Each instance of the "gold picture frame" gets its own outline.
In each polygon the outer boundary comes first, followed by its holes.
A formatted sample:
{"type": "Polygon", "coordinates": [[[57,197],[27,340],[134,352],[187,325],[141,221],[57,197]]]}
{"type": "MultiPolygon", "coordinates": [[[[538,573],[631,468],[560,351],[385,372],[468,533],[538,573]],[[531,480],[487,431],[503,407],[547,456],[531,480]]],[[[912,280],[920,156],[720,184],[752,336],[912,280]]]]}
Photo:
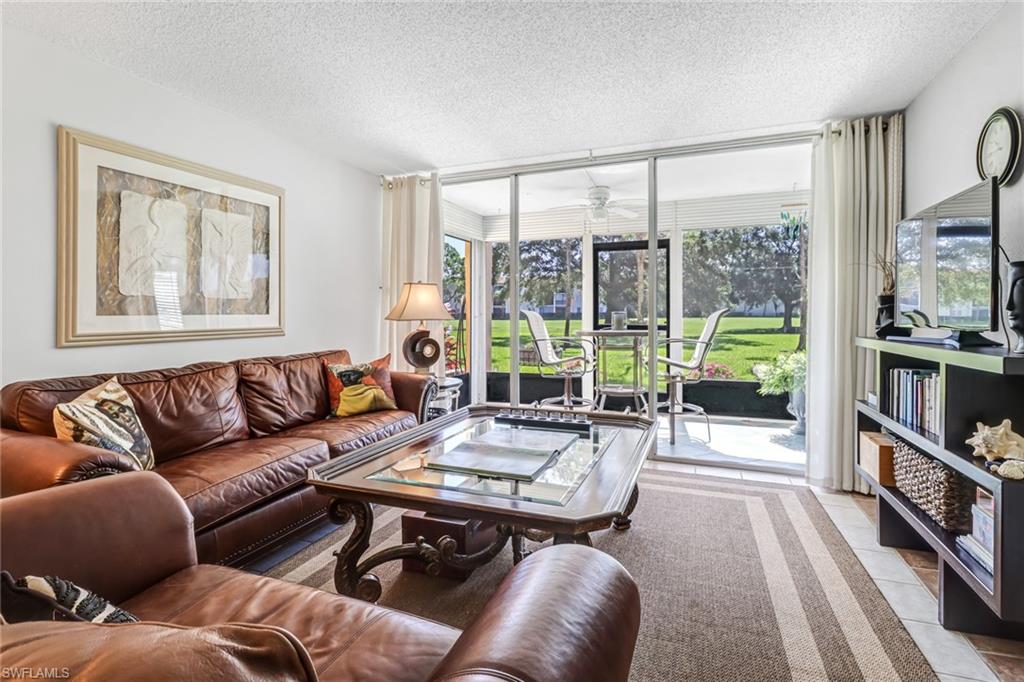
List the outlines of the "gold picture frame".
{"type": "Polygon", "coordinates": [[[57,347],[69,347],[284,335],[284,192],[283,188],[61,125],[57,131],[58,162],[57,347]]]}

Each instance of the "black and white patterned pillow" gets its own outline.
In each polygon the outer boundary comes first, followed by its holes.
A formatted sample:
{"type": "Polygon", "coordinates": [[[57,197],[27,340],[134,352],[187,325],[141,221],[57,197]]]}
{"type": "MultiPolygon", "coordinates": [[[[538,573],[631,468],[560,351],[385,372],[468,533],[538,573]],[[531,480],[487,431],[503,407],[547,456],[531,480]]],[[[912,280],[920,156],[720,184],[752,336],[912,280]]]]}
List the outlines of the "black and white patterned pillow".
{"type": "Polygon", "coordinates": [[[27,576],[16,580],[5,570],[2,574],[2,613],[4,621],[9,623],[44,620],[69,620],[102,623],[126,623],[139,622],[135,616],[112,604],[102,597],[69,581],[53,576],[27,576]]]}

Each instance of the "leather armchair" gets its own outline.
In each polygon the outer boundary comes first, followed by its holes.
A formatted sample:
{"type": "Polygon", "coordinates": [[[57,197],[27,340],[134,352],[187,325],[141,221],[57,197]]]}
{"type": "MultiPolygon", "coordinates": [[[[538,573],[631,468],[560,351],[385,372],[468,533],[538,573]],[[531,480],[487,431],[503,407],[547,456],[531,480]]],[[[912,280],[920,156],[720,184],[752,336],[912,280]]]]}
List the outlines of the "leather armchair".
{"type": "Polygon", "coordinates": [[[15,575],[58,575],[91,589],[139,616],[145,623],[110,626],[75,623],[25,623],[5,626],[0,651],[5,667],[66,666],[74,677],[91,660],[81,652],[102,650],[103,669],[117,670],[115,657],[124,656],[136,679],[181,679],[182,661],[215,645],[218,656],[204,655],[201,670],[205,679],[272,679],[274,660],[282,666],[277,679],[305,679],[310,665],[319,680],[479,680],[537,682],[556,679],[618,682],[627,679],[640,620],[639,592],[630,576],[613,558],[589,547],[562,544],[535,552],[512,570],[472,624],[464,632],[406,614],[307,587],[209,564],[197,564],[191,513],[167,481],[152,472],[134,472],[0,499],[0,555],[3,569],[15,575]],[[152,655],[155,641],[182,656],[152,655]],[[252,627],[276,630],[282,637],[252,627]]]}

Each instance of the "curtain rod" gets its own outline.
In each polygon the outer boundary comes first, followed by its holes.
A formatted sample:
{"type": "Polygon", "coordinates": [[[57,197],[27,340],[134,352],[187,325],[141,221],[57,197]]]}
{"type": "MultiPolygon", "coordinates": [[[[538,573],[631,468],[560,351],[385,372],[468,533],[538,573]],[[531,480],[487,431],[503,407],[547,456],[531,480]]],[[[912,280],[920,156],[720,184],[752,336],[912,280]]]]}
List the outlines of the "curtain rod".
{"type": "MultiPolygon", "coordinates": [[[[882,129],[883,133],[889,130],[889,123],[883,120],[882,129]]],[[[842,130],[840,129],[832,129],[832,135],[842,135],[842,130]]],[[[871,129],[870,125],[866,124],[865,123],[864,130],[865,133],[870,133],[871,129]]]]}
{"type": "Polygon", "coordinates": [[[805,143],[820,138],[820,130],[815,130],[769,135],[646,150],[602,155],[590,155],[573,159],[510,166],[478,171],[468,171],[440,175],[441,184],[453,184],[476,181],[506,178],[510,176],[568,169],[642,161],[652,158],[665,158],[778,145],[805,143]]]}
{"type": "MultiPolygon", "coordinates": [[[[389,176],[380,175],[380,186],[386,189],[393,189],[393,181],[387,178],[389,176]]],[[[430,181],[429,177],[418,176],[418,179],[420,186],[424,186],[428,185],[430,181]]],[[[419,175],[417,174],[411,174],[414,175],[419,175]]]]}

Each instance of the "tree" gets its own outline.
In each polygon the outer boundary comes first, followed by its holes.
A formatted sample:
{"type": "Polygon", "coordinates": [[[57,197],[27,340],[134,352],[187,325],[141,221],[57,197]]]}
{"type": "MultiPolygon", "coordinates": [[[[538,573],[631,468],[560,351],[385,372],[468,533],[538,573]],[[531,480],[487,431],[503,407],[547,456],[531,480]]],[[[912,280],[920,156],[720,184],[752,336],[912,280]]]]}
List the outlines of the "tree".
{"type": "Polygon", "coordinates": [[[705,317],[714,311],[733,303],[730,256],[733,246],[738,240],[734,230],[694,230],[685,232],[683,236],[683,315],[689,317],[705,317]]]}
{"type": "Polygon", "coordinates": [[[732,273],[732,297],[737,302],[743,302],[749,305],[763,305],[773,300],[781,301],[783,308],[783,323],[781,332],[790,333],[798,331],[793,324],[794,313],[804,298],[803,254],[807,221],[803,218],[784,214],[783,225],[759,226],[738,230],[739,238],[731,257],[735,263],[732,273]]]}
{"type": "Polygon", "coordinates": [[[582,285],[582,251],[580,239],[550,239],[524,241],[520,243],[520,278],[523,300],[539,306],[553,300],[556,293],[565,293],[565,302],[563,314],[564,324],[564,336],[569,334],[575,293],[582,285]]]}
{"type": "Polygon", "coordinates": [[[443,283],[442,292],[444,301],[448,306],[451,312],[457,316],[461,312],[461,308],[465,295],[465,256],[450,244],[446,242],[444,246],[443,277],[443,283]]]}

